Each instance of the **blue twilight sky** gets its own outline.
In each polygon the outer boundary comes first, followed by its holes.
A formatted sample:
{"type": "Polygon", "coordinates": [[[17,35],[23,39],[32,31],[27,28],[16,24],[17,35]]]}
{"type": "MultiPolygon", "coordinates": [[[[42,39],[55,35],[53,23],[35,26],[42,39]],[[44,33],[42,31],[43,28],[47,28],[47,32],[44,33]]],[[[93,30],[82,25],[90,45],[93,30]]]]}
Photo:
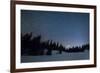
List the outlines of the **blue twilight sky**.
{"type": "Polygon", "coordinates": [[[33,36],[41,35],[42,37],[42,39],[43,41],[48,40],[52,40],[56,42],[58,42],[62,44],[66,47],[78,46],[84,44],[89,43],[89,13],[83,13],[67,12],[60,12],[46,11],[42,11],[26,10],[21,10],[21,32],[23,33],[32,32],[33,34],[33,36]]]}

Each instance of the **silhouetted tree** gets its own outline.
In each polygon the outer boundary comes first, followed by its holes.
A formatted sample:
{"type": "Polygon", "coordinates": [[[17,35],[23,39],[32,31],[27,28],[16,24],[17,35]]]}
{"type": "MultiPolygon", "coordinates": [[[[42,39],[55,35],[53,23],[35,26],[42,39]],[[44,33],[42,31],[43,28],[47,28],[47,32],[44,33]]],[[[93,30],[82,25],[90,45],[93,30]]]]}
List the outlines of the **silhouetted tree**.
{"type": "Polygon", "coordinates": [[[89,44],[87,44],[80,46],[78,48],[78,46],[70,48],[64,51],[69,52],[84,52],[85,50],[89,50],[89,44]]]}
{"type": "Polygon", "coordinates": [[[66,49],[61,43],[50,40],[45,41],[41,41],[41,35],[35,36],[35,38],[32,34],[32,32],[24,34],[21,33],[21,54],[24,55],[52,55],[52,51],[56,50],[57,52],[58,50],[59,54],[62,54],[63,50],[65,52],[84,52],[84,50],[89,50],[89,44],[81,45],[83,46],[78,46],[66,49]]]}
{"type": "Polygon", "coordinates": [[[29,54],[26,52],[30,50],[28,49],[30,45],[30,41],[32,36],[32,33],[26,33],[25,35],[21,34],[21,54],[29,54]]]}

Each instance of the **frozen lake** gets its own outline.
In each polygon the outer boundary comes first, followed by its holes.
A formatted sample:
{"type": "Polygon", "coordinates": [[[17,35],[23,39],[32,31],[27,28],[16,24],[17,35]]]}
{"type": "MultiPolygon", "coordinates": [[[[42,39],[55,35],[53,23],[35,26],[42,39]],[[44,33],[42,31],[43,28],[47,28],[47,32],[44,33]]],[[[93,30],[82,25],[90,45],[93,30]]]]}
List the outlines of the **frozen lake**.
{"type": "Polygon", "coordinates": [[[89,58],[89,52],[90,51],[86,50],[83,52],[72,53],[62,52],[62,54],[58,54],[57,52],[59,51],[54,51],[53,50],[52,55],[48,55],[36,56],[21,56],[21,61],[22,63],[29,62],[41,62],[54,61],[62,61],[75,60],[88,60],[89,58]]]}

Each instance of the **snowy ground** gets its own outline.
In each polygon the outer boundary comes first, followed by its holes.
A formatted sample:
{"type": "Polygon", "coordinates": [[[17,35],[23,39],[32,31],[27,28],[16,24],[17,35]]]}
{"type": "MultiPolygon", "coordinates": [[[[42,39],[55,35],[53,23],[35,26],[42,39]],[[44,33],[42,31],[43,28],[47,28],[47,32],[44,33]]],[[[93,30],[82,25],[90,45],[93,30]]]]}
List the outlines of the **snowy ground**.
{"type": "Polygon", "coordinates": [[[65,61],[72,60],[84,60],[89,59],[89,51],[85,50],[85,52],[71,53],[62,52],[62,54],[57,54],[57,51],[53,51],[53,54],[49,56],[48,55],[38,56],[21,56],[21,61],[22,63],[29,62],[41,62],[54,61],[63,61],[67,60],[65,61]]]}

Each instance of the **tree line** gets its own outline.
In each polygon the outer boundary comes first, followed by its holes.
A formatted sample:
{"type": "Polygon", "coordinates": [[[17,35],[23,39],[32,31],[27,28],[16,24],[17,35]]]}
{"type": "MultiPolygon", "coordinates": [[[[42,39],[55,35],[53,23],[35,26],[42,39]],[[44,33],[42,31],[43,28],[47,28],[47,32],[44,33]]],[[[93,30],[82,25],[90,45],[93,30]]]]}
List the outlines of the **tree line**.
{"type": "Polygon", "coordinates": [[[21,55],[35,55],[33,56],[38,55],[52,55],[52,51],[57,50],[58,52],[58,54],[62,54],[62,52],[69,52],[67,53],[72,52],[85,52],[83,51],[87,49],[88,51],[89,49],[89,44],[82,45],[81,47],[74,47],[66,49],[61,43],[52,41],[52,40],[41,41],[41,37],[42,39],[41,35],[39,35],[35,37],[34,38],[31,31],[30,33],[22,34],[21,32],[21,55]]]}

